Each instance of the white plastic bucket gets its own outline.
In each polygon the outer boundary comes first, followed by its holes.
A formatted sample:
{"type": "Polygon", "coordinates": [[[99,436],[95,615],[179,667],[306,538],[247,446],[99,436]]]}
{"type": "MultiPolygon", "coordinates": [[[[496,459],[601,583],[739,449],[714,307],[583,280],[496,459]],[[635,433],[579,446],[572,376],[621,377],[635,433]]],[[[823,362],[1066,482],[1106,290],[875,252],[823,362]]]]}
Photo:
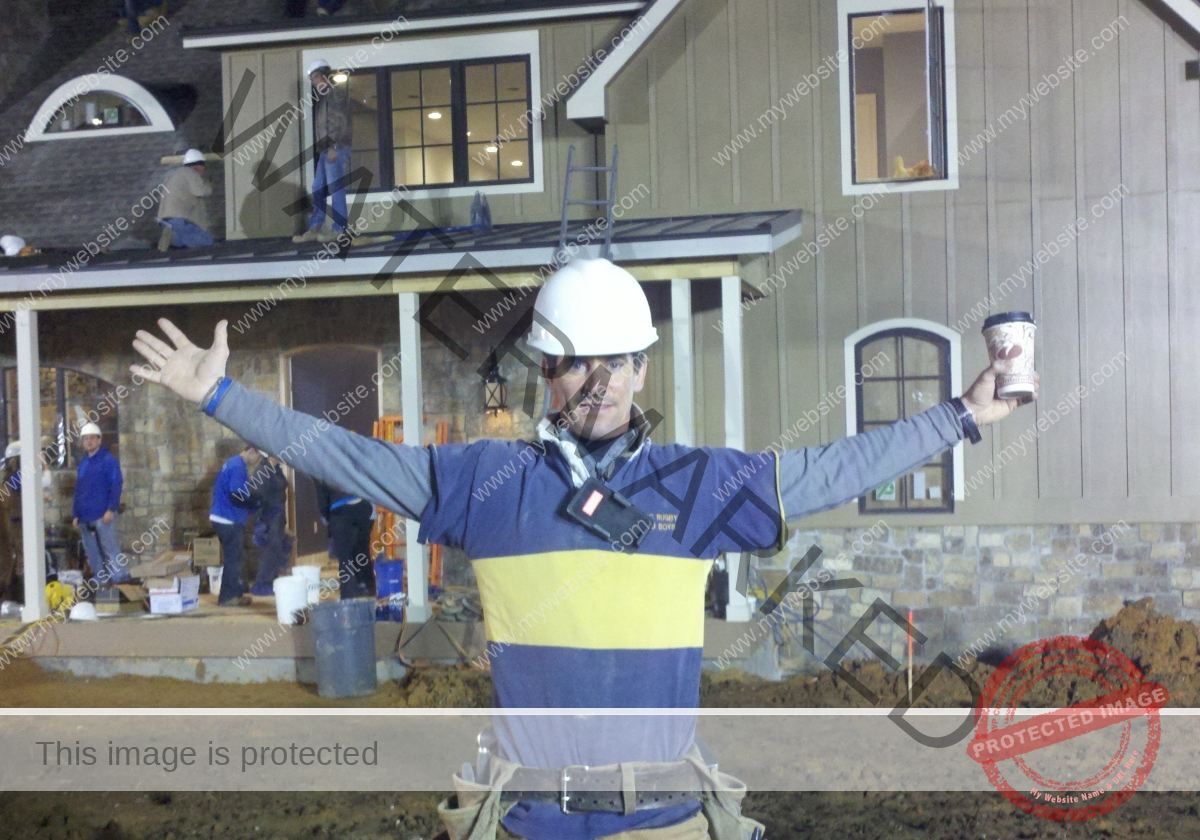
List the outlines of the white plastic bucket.
{"type": "Polygon", "coordinates": [[[308,582],[304,577],[294,576],[278,577],[273,583],[273,588],[276,599],[277,617],[280,624],[292,625],[297,623],[297,613],[308,608],[308,582]]]}
{"type": "Polygon", "coordinates": [[[219,597],[223,570],[223,566],[208,566],[207,570],[210,593],[219,597]]]}
{"type": "Polygon", "coordinates": [[[308,582],[307,603],[312,606],[320,602],[320,589],[321,581],[320,577],[321,567],[313,565],[297,565],[293,567],[293,575],[304,579],[308,582]]]}

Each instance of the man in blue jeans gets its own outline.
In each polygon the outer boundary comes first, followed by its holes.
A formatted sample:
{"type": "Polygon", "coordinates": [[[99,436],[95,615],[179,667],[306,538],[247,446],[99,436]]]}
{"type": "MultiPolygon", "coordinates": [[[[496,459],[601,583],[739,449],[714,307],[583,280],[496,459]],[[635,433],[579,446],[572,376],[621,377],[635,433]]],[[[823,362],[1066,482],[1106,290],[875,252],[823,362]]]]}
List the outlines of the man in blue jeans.
{"type": "Polygon", "coordinates": [[[79,464],[72,508],[73,524],[80,529],[89,567],[100,585],[129,581],[126,556],[121,553],[117,527],[117,516],[123,484],[123,477],[118,459],[106,448],[102,446],[102,431],[96,423],[87,423],[80,430],[81,441],[87,454],[79,464]]]}
{"type": "Polygon", "coordinates": [[[248,606],[253,602],[241,577],[244,559],[244,529],[249,510],[257,504],[249,480],[249,470],[257,467],[262,462],[262,452],[247,444],[242,451],[225,462],[214,484],[210,517],[221,543],[223,559],[223,570],[218,604],[224,606],[248,606]]]}
{"type": "Polygon", "coordinates": [[[208,230],[208,217],[204,200],[212,195],[213,187],[204,177],[206,161],[204,154],[196,149],[190,149],[183,155],[183,165],[173,171],[163,185],[165,193],[160,201],[158,219],[161,228],[158,249],[162,253],[172,248],[206,247],[213,244],[214,240],[208,230]]]}
{"type": "Polygon", "coordinates": [[[322,149],[315,162],[312,189],[313,208],[307,232],[292,238],[296,242],[319,241],[334,241],[347,225],[346,175],[350,170],[351,131],[349,117],[348,84],[336,84],[330,77],[330,66],[324,59],[315,59],[307,68],[312,87],[314,131],[314,150],[322,149]],[[332,201],[332,234],[322,234],[322,228],[325,221],[327,199],[332,201]]]}

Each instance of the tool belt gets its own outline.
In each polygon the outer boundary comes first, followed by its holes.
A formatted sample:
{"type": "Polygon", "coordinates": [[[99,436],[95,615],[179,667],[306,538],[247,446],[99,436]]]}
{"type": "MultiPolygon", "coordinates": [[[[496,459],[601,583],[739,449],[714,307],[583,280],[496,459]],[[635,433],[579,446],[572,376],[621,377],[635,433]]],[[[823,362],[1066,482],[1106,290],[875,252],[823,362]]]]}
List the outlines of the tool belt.
{"type": "Polygon", "coordinates": [[[604,811],[631,814],[639,810],[667,807],[690,801],[700,801],[711,837],[717,840],[762,840],[763,825],[740,815],[740,804],[745,792],[745,784],[707,765],[694,745],[682,761],[667,763],[637,763],[594,768],[577,766],[551,770],[523,767],[493,755],[487,782],[468,781],[457,775],[453,778],[457,799],[440,802],[438,808],[451,840],[496,840],[501,819],[516,801],[556,802],[566,814],[604,811]]]}
{"type": "Polygon", "coordinates": [[[643,810],[665,808],[689,802],[700,802],[703,782],[694,765],[686,761],[611,768],[591,768],[584,766],[572,766],[554,770],[520,767],[502,788],[501,801],[551,802],[559,805],[563,813],[606,812],[629,814],[643,810]]]}

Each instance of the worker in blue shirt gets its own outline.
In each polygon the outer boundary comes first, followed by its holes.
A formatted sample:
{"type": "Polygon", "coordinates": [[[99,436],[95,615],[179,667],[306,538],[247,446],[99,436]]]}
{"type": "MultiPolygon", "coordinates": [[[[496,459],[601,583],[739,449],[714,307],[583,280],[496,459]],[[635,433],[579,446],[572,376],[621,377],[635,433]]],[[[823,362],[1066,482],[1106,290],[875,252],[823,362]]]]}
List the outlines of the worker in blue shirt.
{"type": "Polygon", "coordinates": [[[121,552],[117,521],[123,484],[123,477],[118,459],[102,444],[102,431],[97,424],[88,422],[80,430],[80,439],[87,454],[79,463],[72,510],[73,524],[80,529],[88,564],[98,585],[102,586],[125,582],[130,579],[127,556],[121,552]]]}
{"type": "Polygon", "coordinates": [[[263,459],[263,452],[247,444],[240,453],[229,458],[224,464],[214,484],[209,519],[213,524],[221,543],[223,568],[218,604],[224,606],[248,606],[253,602],[242,579],[244,559],[244,528],[249,512],[258,502],[250,483],[249,470],[257,468],[263,459]]]}
{"type": "Polygon", "coordinates": [[[761,836],[762,826],[739,813],[745,786],[715,769],[695,744],[696,716],[676,712],[698,708],[704,629],[704,582],[720,554],[781,547],[786,541],[785,521],[839,506],[922,465],[1015,410],[1021,402],[996,397],[997,362],[982,373],[966,393],[916,416],[820,447],[759,452],[650,442],[651,423],[632,401],[645,384],[648,348],[658,340],[646,296],[633,275],[605,260],[574,260],[553,273],[539,292],[527,345],[543,353],[542,372],[553,410],[539,423],[535,441],[490,440],[424,447],[367,439],[274,403],[224,376],[229,353],[225,321],[217,325],[213,347],[201,350],[165,318],[158,323],[172,343],[140,330],[133,346],[150,364],[133,370],[193,401],[210,416],[320,481],[421,522],[420,539],[462,549],[472,562],[484,611],[495,706],[499,709],[669,709],[673,715],[494,715],[495,740],[484,761],[454,777],[457,799],[438,806],[451,840],[519,837],[531,840],[701,840],[745,840],[761,836]]]}

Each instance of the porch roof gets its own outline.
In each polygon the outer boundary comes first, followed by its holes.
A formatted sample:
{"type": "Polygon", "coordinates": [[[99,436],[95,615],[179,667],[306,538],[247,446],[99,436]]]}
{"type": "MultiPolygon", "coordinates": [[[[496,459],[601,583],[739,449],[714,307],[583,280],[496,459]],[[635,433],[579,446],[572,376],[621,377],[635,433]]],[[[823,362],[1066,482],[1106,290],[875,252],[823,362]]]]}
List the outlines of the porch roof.
{"type": "MultiPolygon", "coordinates": [[[[0,310],[59,308],[72,305],[109,305],[95,300],[84,302],[79,296],[100,294],[115,305],[144,294],[161,303],[163,292],[173,291],[172,300],[218,301],[261,296],[264,284],[296,279],[287,294],[306,290],[302,296],[333,296],[433,290],[455,271],[474,276],[456,289],[525,284],[555,257],[560,229],[557,221],[498,225],[487,235],[468,230],[431,230],[392,232],[390,241],[354,244],[340,253],[335,244],[297,243],[282,237],[226,241],[207,247],[161,253],[155,250],[119,251],[88,257],[86,250],[47,252],[31,257],[0,259],[0,310]],[[493,277],[482,276],[479,269],[488,269],[493,277]]],[[[801,210],[624,220],[613,223],[612,257],[644,281],[736,275],[740,260],[768,255],[800,236],[801,210]]],[[[590,242],[579,246],[578,257],[597,257],[602,246],[592,221],[571,221],[566,240],[590,242]]]]}

